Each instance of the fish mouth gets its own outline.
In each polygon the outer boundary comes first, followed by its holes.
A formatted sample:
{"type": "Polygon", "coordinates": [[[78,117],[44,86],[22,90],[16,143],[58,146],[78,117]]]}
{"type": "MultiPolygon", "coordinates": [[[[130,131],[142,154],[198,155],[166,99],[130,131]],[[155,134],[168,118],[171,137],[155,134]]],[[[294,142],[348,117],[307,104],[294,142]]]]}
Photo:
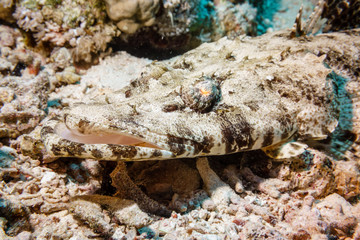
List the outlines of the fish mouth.
{"type": "Polygon", "coordinates": [[[54,118],[46,122],[41,131],[41,138],[48,155],[48,159],[44,161],[52,161],[60,157],[67,157],[90,158],[98,160],[119,161],[135,161],[172,159],[176,157],[176,154],[171,151],[166,149],[166,145],[162,147],[140,137],[132,135],[126,133],[95,131],[84,134],[75,129],[68,128],[65,123],[54,118]]]}
{"type": "Polygon", "coordinates": [[[76,129],[71,129],[67,127],[65,123],[58,123],[55,128],[55,133],[60,137],[69,141],[84,144],[111,144],[125,146],[132,146],[148,148],[156,149],[161,150],[167,150],[162,148],[156,144],[148,141],[143,138],[126,133],[114,131],[112,132],[97,132],[89,133],[85,134],[80,132],[76,129]]]}

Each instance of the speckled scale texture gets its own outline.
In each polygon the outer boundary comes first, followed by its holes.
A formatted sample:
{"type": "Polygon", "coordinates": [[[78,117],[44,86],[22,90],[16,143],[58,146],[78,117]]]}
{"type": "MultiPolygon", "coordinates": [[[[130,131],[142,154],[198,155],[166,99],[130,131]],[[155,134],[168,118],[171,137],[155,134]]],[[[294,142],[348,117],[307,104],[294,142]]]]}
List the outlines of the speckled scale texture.
{"type": "Polygon", "coordinates": [[[326,139],[333,132],[345,130],[350,134],[349,148],[355,140],[359,115],[356,97],[358,86],[359,52],[360,46],[359,29],[350,31],[289,39],[289,31],[274,32],[256,38],[240,37],[233,40],[223,38],[216,42],[204,44],[171,62],[155,62],[149,65],[140,78],[135,80],[121,92],[107,96],[108,104],[78,105],[68,110],[63,121],[68,129],[85,134],[95,135],[120,132],[140,138],[147,142],[157,145],[160,149],[137,146],[122,146],[111,144],[91,144],[62,139],[61,129],[55,130],[61,121],[51,122],[54,131],[43,130],[42,136],[47,149],[53,156],[65,156],[88,157],[111,160],[140,160],[227,154],[241,151],[258,149],[293,140],[305,141],[326,139]],[[181,97],[181,88],[193,86],[205,78],[218,83],[219,92],[218,101],[205,112],[197,111],[186,104],[181,97]],[[329,77],[332,72],[346,79],[341,91],[346,94],[347,102],[342,102],[338,84],[334,78],[329,77]],[[341,127],[338,119],[350,122],[351,128],[341,127]],[[346,109],[351,109],[351,114],[345,115],[346,109]]]}

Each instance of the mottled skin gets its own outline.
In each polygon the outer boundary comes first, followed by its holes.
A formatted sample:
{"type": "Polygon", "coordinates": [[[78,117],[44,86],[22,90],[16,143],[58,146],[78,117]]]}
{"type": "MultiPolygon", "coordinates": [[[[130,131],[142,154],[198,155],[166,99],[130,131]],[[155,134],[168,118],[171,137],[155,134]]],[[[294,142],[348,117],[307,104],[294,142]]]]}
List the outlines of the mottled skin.
{"type": "MultiPolygon", "coordinates": [[[[208,155],[220,155],[256,149],[262,149],[295,139],[301,141],[325,139],[337,127],[340,107],[333,107],[332,102],[335,97],[333,85],[327,76],[331,71],[348,78],[353,82],[359,83],[360,29],[342,32],[289,39],[289,31],[276,32],[254,38],[240,37],[233,40],[223,38],[216,42],[204,44],[169,63],[153,62],[139,79],[134,80],[130,86],[108,98],[109,104],[87,105],[77,105],[67,110],[62,119],[54,119],[45,124],[42,130],[42,138],[47,151],[55,157],[73,157],[132,161],[139,160],[193,157],[208,155]],[[64,138],[63,122],[69,130],[86,135],[98,136],[102,134],[110,136],[119,132],[140,138],[145,142],[155,145],[151,147],[118,145],[114,144],[107,144],[106,137],[101,140],[102,144],[79,143],[68,137],[64,138]],[[210,80],[219,91],[216,98],[206,110],[196,108],[196,104],[190,106],[187,100],[192,99],[189,89],[196,84],[206,80],[210,80]],[[326,62],[331,69],[324,66],[326,62]]],[[[358,117],[358,109],[354,109],[354,119],[358,117]]]]}

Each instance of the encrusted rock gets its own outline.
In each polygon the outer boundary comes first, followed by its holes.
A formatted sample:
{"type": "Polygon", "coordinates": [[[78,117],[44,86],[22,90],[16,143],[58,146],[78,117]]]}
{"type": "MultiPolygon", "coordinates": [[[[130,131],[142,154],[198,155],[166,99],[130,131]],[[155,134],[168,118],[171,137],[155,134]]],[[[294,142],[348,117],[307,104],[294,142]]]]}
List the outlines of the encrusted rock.
{"type": "Polygon", "coordinates": [[[76,74],[75,69],[74,67],[68,67],[64,69],[65,70],[61,72],[56,74],[56,78],[57,78],[59,84],[73,84],[79,81],[80,81],[81,77],[80,75],[76,74]]]}
{"type": "MultiPolygon", "coordinates": [[[[19,31],[15,30],[14,29],[4,25],[0,25],[0,47],[12,47],[15,45],[16,41],[16,37],[19,37],[19,31]]],[[[0,9],[1,7],[1,2],[0,4],[0,9]]],[[[0,11],[1,13],[1,9],[0,11]]]]}
{"type": "Polygon", "coordinates": [[[359,163],[358,163],[354,161],[339,161],[335,163],[334,177],[335,176],[336,189],[335,191],[346,199],[352,198],[359,195],[360,193],[360,168],[359,163]]]}
{"type": "Polygon", "coordinates": [[[155,21],[155,15],[158,11],[160,7],[159,0],[106,0],[106,10],[110,19],[116,22],[120,30],[126,33],[131,34],[135,33],[138,29],[144,26],[151,26],[155,21]]]}
{"type": "Polygon", "coordinates": [[[15,95],[14,91],[10,88],[6,87],[0,87],[0,106],[2,106],[6,103],[8,103],[12,101],[14,99],[15,95]]]}
{"type": "Polygon", "coordinates": [[[143,227],[151,223],[152,219],[149,215],[142,211],[139,207],[134,201],[130,200],[122,199],[114,197],[95,195],[91,195],[87,196],[81,196],[73,198],[71,202],[71,211],[79,218],[83,220],[89,224],[100,227],[104,232],[112,232],[111,227],[109,216],[105,214],[102,208],[108,209],[112,214],[112,216],[116,218],[119,223],[138,228],[143,227]]]}
{"type": "Polygon", "coordinates": [[[100,205],[92,202],[79,199],[75,199],[71,202],[70,206],[70,210],[75,216],[75,217],[84,221],[92,228],[98,229],[98,231],[108,233],[112,232],[112,227],[110,223],[110,217],[104,213],[100,205]]]}
{"type": "Polygon", "coordinates": [[[320,203],[316,204],[316,207],[319,211],[323,219],[328,222],[330,227],[330,231],[334,234],[342,236],[351,237],[360,219],[358,219],[353,215],[354,211],[354,207],[342,197],[335,193],[333,193],[322,200],[320,203]]]}
{"type": "Polygon", "coordinates": [[[6,137],[15,138],[21,134],[29,132],[36,127],[45,116],[45,112],[42,110],[46,108],[47,98],[47,94],[49,87],[48,74],[42,73],[35,77],[6,77],[1,79],[0,83],[3,87],[1,92],[3,93],[1,103],[2,106],[0,114],[0,137],[6,137]]]}
{"type": "Polygon", "coordinates": [[[72,64],[72,57],[70,52],[67,48],[63,47],[58,49],[57,49],[52,52],[51,55],[50,59],[53,63],[55,65],[55,69],[64,69],[72,64]]]}

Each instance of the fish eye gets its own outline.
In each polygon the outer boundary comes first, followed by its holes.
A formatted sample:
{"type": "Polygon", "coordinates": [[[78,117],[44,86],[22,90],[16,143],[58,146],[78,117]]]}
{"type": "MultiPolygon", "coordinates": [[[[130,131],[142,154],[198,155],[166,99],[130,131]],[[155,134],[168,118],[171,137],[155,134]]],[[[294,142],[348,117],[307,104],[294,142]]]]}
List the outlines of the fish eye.
{"type": "Polygon", "coordinates": [[[211,79],[206,79],[199,82],[189,87],[182,87],[180,93],[182,99],[187,106],[194,110],[202,113],[210,111],[214,105],[220,98],[221,93],[220,92],[219,86],[216,82],[211,79]]]}

